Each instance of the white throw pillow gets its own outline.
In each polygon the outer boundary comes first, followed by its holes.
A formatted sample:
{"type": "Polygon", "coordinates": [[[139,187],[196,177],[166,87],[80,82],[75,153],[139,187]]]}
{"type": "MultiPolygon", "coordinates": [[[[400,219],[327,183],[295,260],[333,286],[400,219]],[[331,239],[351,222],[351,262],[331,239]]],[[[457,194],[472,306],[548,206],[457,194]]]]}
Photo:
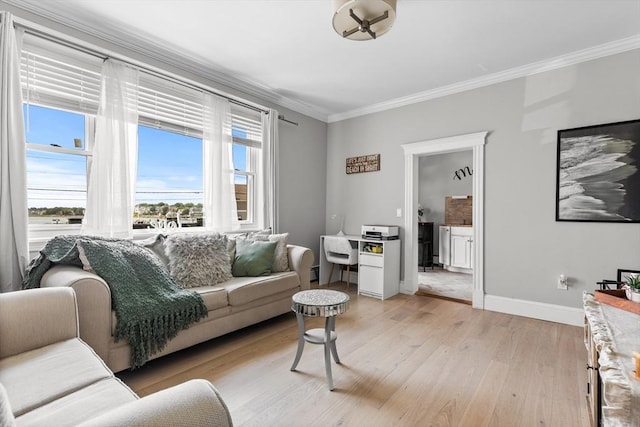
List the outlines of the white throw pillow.
{"type": "Polygon", "coordinates": [[[133,242],[147,248],[153,252],[161,261],[164,266],[168,268],[169,260],[166,254],[165,243],[167,235],[163,234],[158,234],[149,238],[141,240],[133,240],[133,242]]]}

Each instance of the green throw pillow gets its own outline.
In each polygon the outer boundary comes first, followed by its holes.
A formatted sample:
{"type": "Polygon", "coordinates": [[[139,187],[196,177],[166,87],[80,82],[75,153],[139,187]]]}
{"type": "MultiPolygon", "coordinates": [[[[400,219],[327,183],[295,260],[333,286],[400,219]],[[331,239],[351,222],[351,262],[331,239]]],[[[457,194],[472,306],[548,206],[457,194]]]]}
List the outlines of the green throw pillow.
{"type": "Polygon", "coordinates": [[[277,242],[258,241],[248,241],[244,239],[236,239],[236,254],[232,269],[233,276],[238,277],[248,276],[252,277],[270,275],[277,242]]]}

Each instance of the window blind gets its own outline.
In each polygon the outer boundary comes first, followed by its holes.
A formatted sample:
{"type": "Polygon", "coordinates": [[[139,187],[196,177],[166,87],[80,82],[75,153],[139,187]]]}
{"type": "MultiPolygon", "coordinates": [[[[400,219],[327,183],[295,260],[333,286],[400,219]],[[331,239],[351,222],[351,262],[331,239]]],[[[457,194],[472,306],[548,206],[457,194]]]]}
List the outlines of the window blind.
{"type": "MultiPolygon", "coordinates": [[[[202,92],[143,72],[140,77],[138,100],[139,123],[151,127],[163,129],[200,138],[202,137],[203,121],[202,92]]],[[[260,112],[231,103],[232,118],[231,129],[227,130],[232,134],[234,143],[260,148],[262,141],[262,129],[260,112]]]]}
{"type": "Polygon", "coordinates": [[[65,110],[83,113],[96,114],[98,109],[100,94],[101,75],[100,71],[102,63],[101,59],[62,45],[26,33],[24,37],[21,58],[21,84],[23,91],[23,100],[28,104],[32,103],[65,110]]]}
{"type": "Polygon", "coordinates": [[[141,73],[139,81],[138,103],[139,123],[150,127],[168,130],[189,136],[202,137],[203,117],[202,94],[198,91],[146,73],[141,73]]]}
{"type": "Polygon", "coordinates": [[[231,113],[232,111],[232,132],[234,143],[244,145],[251,147],[260,148],[262,145],[262,120],[260,112],[240,106],[236,106],[232,104],[231,113]]]}
{"type": "MultiPolygon", "coordinates": [[[[95,115],[99,107],[101,87],[101,68],[103,59],[58,43],[25,32],[21,58],[21,80],[24,102],[76,112],[95,115]]],[[[203,119],[202,92],[141,70],[139,80],[138,99],[139,124],[147,126],[162,129],[200,138],[202,137],[203,119]]],[[[231,103],[232,120],[230,132],[235,143],[252,147],[260,148],[262,144],[262,129],[260,112],[243,106],[231,103]]]]}

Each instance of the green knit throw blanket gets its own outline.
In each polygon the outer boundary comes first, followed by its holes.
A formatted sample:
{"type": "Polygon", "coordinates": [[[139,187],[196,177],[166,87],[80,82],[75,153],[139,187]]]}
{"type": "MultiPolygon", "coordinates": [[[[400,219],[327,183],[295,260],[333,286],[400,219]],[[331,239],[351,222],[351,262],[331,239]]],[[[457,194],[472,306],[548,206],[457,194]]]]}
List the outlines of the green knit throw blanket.
{"type": "Polygon", "coordinates": [[[199,293],[181,287],[177,285],[159,259],[147,249],[128,240],[112,239],[98,237],[65,235],[51,239],[27,268],[23,285],[24,289],[39,287],[43,275],[52,265],[59,264],[77,265],[94,272],[104,279],[110,287],[113,307],[117,320],[114,336],[114,340],[127,339],[131,349],[131,368],[135,369],[143,365],[151,355],[163,349],[169,340],[176,336],[179,331],[207,316],[207,309],[199,293]]]}

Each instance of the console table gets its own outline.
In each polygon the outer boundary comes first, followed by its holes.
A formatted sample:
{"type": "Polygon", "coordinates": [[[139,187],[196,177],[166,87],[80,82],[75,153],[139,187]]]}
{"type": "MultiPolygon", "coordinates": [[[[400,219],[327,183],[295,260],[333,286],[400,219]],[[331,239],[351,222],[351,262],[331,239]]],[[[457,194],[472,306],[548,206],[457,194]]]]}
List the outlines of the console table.
{"type": "Polygon", "coordinates": [[[592,426],[621,426],[640,427],[640,380],[634,378],[635,367],[632,352],[640,350],[640,316],[599,302],[591,295],[585,292],[583,296],[585,315],[585,343],[588,354],[587,366],[588,388],[588,399],[592,426]]]}

